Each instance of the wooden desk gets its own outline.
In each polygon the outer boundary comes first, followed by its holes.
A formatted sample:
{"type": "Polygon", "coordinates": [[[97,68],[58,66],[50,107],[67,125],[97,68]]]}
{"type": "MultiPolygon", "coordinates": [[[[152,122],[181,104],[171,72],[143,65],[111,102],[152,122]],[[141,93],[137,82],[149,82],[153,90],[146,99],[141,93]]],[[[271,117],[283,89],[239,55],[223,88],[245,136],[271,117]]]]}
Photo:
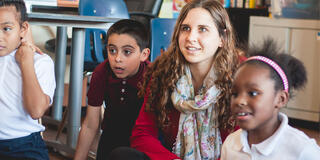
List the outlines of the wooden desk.
{"type": "Polygon", "coordinates": [[[62,110],[64,83],[64,79],[66,60],[67,34],[67,27],[72,27],[72,38],[71,61],[70,77],[69,100],[69,108],[67,138],[67,145],[72,148],[76,147],[77,140],[79,132],[81,115],[82,84],[83,74],[84,51],[85,37],[85,29],[89,28],[108,29],[112,24],[121,18],[108,18],[104,17],[84,16],[63,14],[43,13],[29,13],[28,15],[30,24],[35,25],[53,26],[57,26],[56,50],[55,69],[55,73],[57,86],[55,92],[53,110],[53,118],[57,120],[61,120],[62,114],[62,110]]]}

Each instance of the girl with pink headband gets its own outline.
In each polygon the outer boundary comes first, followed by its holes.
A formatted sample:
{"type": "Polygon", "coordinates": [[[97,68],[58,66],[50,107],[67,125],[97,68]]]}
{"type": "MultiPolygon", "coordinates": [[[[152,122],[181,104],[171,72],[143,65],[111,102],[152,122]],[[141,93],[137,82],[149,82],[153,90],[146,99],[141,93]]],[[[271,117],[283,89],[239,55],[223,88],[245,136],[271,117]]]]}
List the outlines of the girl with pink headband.
{"type": "Polygon", "coordinates": [[[288,125],[288,117],[284,114],[278,111],[285,106],[290,98],[293,90],[302,89],[307,80],[305,68],[302,62],[288,54],[281,53],[271,39],[265,41],[261,48],[257,47],[250,48],[248,53],[251,57],[241,64],[235,74],[232,87],[231,106],[231,111],[237,123],[241,128],[227,137],[222,147],[221,160],[247,159],[245,160],[256,159],[262,160],[269,159],[274,159],[315,160],[320,158],[320,149],[315,140],[310,138],[302,132],[288,125]]]}

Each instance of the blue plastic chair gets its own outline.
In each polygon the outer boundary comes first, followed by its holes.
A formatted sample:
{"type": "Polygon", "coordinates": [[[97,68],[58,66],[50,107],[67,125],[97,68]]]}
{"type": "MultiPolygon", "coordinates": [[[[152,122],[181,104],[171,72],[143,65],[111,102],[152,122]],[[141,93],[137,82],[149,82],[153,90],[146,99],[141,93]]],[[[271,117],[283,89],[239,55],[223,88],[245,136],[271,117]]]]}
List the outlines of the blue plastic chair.
{"type": "MultiPolygon", "coordinates": [[[[92,16],[98,16],[114,18],[118,18],[129,19],[129,14],[126,5],[123,0],[79,0],[79,15],[92,16]]],[[[105,45],[107,43],[105,39],[108,27],[106,30],[96,29],[86,29],[85,38],[85,45],[84,68],[85,71],[93,71],[96,66],[97,65],[105,60],[107,56],[106,52],[107,53],[105,45]]]]}
{"type": "Polygon", "coordinates": [[[166,51],[171,41],[172,36],[174,28],[176,21],[176,19],[162,18],[155,18],[151,20],[151,46],[150,44],[151,52],[151,62],[155,60],[157,56],[158,56],[164,51],[166,51]]]}

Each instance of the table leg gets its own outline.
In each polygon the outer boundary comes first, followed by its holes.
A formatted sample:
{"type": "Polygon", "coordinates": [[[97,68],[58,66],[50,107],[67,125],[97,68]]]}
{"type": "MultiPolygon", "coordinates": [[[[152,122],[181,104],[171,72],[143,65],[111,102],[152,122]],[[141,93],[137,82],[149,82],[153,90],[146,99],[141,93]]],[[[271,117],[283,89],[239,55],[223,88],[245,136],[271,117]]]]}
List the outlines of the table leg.
{"type": "Polygon", "coordinates": [[[62,110],[64,91],[64,79],[66,64],[66,58],[67,38],[67,27],[57,27],[57,33],[55,45],[56,46],[55,53],[55,71],[56,85],[55,96],[54,94],[52,116],[54,120],[56,120],[60,121],[62,117],[62,110]]]}
{"type": "Polygon", "coordinates": [[[69,102],[68,126],[67,135],[67,145],[70,147],[74,148],[76,147],[77,139],[79,134],[81,114],[81,107],[82,93],[83,71],[84,55],[85,33],[85,29],[81,28],[73,28],[72,35],[71,59],[70,77],[69,102]]]}

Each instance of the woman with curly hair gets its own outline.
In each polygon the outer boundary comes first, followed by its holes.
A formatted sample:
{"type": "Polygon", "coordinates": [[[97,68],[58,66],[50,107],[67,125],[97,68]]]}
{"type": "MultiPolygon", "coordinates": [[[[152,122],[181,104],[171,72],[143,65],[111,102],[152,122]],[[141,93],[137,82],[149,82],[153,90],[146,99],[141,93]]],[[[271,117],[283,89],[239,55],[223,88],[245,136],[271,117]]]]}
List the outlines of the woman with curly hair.
{"type": "MultiPolygon", "coordinates": [[[[239,62],[238,50],[235,47],[235,39],[230,21],[227,12],[219,2],[215,0],[193,0],[182,9],[176,23],[171,43],[167,51],[156,59],[149,67],[145,75],[145,80],[139,93],[140,95],[145,97],[144,102],[132,133],[131,140],[131,147],[143,153],[149,158],[162,160],[173,159],[199,160],[204,159],[210,159],[211,160],[220,158],[220,151],[222,142],[228,134],[234,128],[234,124],[230,123],[231,114],[230,109],[230,103],[232,76],[239,62]]],[[[117,153],[125,153],[118,150],[117,153]]]]}

